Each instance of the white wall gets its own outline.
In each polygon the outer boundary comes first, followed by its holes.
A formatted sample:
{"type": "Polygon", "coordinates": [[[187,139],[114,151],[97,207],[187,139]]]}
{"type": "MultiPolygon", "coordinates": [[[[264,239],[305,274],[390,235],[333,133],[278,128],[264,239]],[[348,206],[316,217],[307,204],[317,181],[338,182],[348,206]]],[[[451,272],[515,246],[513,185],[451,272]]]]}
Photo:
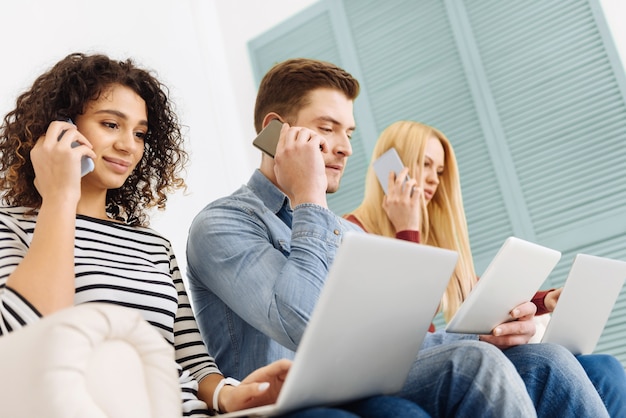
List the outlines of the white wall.
{"type": "Polygon", "coordinates": [[[0,2],[0,37],[3,41],[0,84],[0,115],[4,115],[14,107],[16,97],[31,85],[35,78],[67,54],[76,51],[105,53],[117,59],[132,57],[141,65],[153,69],[168,87],[183,124],[189,127],[186,133],[191,160],[186,176],[189,188],[187,194],[177,193],[170,199],[166,212],[153,214],[151,226],[172,240],[181,268],[185,266],[185,245],[188,227],[194,215],[208,202],[229,193],[247,180],[261,159],[251,146],[254,133],[252,114],[255,90],[248,62],[246,42],[313,0],[213,0],[109,0],[103,3],[74,0],[22,0],[0,2]],[[258,19],[269,14],[272,19],[258,19]]]}
{"type": "MultiPolygon", "coordinates": [[[[186,133],[188,150],[192,158],[186,177],[189,187],[187,195],[178,193],[171,198],[166,212],[154,214],[152,226],[171,239],[183,271],[185,266],[185,244],[188,227],[194,215],[208,202],[227,194],[246,181],[260,159],[259,154],[250,144],[254,136],[253,109],[256,91],[249,63],[247,42],[286,18],[312,4],[316,0],[112,0],[102,3],[79,0],[23,0],[0,2],[0,37],[3,41],[0,84],[0,116],[11,110],[18,94],[30,86],[34,78],[68,53],[76,51],[102,52],[119,59],[133,57],[142,65],[155,70],[163,82],[169,87],[183,124],[189,127],[186,133]]],[[[626,3],[622,0],[600,0],[623,62],[626,61],[626,3]]]]}

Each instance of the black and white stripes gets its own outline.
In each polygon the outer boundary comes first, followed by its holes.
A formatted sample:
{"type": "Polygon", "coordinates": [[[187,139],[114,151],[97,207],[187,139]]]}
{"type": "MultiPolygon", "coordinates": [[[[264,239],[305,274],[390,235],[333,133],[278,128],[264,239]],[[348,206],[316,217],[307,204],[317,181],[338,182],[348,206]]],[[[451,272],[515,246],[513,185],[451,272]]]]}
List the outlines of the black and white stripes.
{"type": "MultiPolygon", "coordinates": [[[[170,242],[149,228],[133,227],[110,221],[96,219],[78,215],[76,219],[75,252],[75,304],[94,302],[106,302],[137,309],[175,348],[177,362],[196,380],[218,371],[213,359],[208,354],[200,336],[177,263],[170,242]]],[[[6,287],[6,280],[27,252],[34,229],[36,217],[25,217],[26,208],[6,207],[0,209],[0,336],[38,320],[41,315],[22,296],[6,287]]],[[[184,396],[190,389],[183,389],[184,396]]]]}

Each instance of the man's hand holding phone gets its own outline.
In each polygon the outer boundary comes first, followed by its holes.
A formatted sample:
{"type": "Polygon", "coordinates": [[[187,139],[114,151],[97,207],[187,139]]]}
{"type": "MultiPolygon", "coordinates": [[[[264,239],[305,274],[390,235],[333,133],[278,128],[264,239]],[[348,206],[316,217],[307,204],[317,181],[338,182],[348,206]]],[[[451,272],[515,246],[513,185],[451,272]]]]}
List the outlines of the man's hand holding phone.
{"type": "Polygon", "coordinates": [[[327,208],[326,192],[328,184],[324,156],[327,149],[326,139],[312,130],[302,127],[291,127],[287,125],[282,127],[274,159],[275,163],[274,170],[277,181],[281,188],[289,197],[293,207],[303,203],[313,203],[327,208]]]}

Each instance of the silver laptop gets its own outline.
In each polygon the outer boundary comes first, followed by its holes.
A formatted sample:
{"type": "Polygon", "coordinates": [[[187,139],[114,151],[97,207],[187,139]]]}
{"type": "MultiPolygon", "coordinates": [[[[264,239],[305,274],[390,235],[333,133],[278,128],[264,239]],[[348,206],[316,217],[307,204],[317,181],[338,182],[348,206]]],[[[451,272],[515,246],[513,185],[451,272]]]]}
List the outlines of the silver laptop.
{"type": "Polygon", "coordinates": [[[520,304],[531,300],[534,295],[556,265],[561,257],[561,252],[515,237],[509,237],[504,243],[468,296],[446,327],[447,332],[478,334],[490,334],[497,325],[512,319],[510,315],[511,310],[520,304]]]}
{"type": "Polygon", "coordinates": [[[313,313],[297,350],[294,361],[275,404],[224,414],[219,417],[262,416],[273,416],[312,406],[330,406],[374,395],[396,393],[402,388],[422,343],[457,261],[457,252],[371,234],[351,232],[345,236],[339,248],[313,313]]]}
{"type": "Polygon", "coordinates": [[[545,331],[542,342],[556,343],[565,346],[574,354],[588,354],[593,352],[622,288],[626,278],[626,262],[612,259],[583,254],[578,254],[573,263],[558,302],[545,331]]]}

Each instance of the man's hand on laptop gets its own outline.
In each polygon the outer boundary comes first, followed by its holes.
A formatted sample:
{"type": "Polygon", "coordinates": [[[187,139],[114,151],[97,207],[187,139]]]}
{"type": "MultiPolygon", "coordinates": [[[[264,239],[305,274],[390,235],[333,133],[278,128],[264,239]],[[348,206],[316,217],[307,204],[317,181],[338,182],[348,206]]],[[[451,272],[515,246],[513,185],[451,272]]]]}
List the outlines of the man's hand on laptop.
{"type": "Polygon", "coordinates": [[[274,362],[251,373],[237,386],[224,386],[219,395],[219,406],[221,412],[230,412],[270,404],[275,402],[281,389],[289,369],[292,363],[290,360],[283,359],[274,362]]]}
{"type": "Polygon", "coordinates": [[[535,322],[532,320],[536,312],[536,306],[530,301],[517,306],[511,312],[512,321],[503,323],[494,328],[491,335],[481,335],[478,339],[492,344],[501,349],[504,349],[527,343],[534,335],[536,331],[535,322]]]}

